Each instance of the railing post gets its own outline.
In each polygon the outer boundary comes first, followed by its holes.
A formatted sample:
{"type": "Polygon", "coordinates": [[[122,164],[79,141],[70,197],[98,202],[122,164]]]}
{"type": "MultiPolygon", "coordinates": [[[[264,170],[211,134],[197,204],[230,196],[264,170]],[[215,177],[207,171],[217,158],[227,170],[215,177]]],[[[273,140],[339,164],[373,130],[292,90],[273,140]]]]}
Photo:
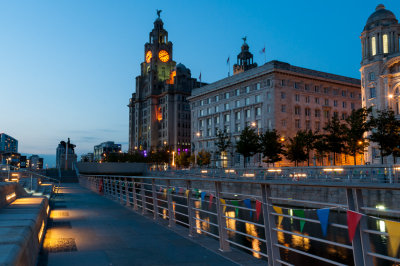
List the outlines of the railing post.
{"type": "Polygon", "coordinates": [[[193,237],[195,235],[194,226],[194,220],[193,200],[191,199],[192,195],[191,186],[191,181],[189,180],[186,181],[187,186],[187,190],[189,190],[188,194],[187,192],[187,197],[188,215],[189,232],[189,236],[193,237]]]}
{"type": "Polygon", "coordinates": [[[154,220],[157,220],[158,218],[158,201],[157,194],[156,190],[155,179],[152,179],[152,194],[153,204],[153,208],[154,220]]]}
{"type": "Polygon", "coordinates": [[[221,182],[216,181],[215,183],[216,197],[217,214],[218,226],[219,235],[220,249],[221,251],[226,252],[231,250],[229,244],[229,242],[227,242],[228,237],[226,227],[226,219],[224,216],[223,209],[224,207],[220,201],[221,198],[222,200],[221,191],[221,182]]]}
{"type": "Polygon", "coordinates": [[[146,201],[144,187],[144,179],[141,179],[141,192],[142,208],[142,214],[145,214],[146,212],[146,201]]]}
{"type": "Polygon", "coordinates": [[[136,188],[135,179],[132,179],[133,188],[132,192],[133,196],[134,210],[136,210],[137,212],[138,208],[137,197],[136,188]]]}
{"type": "MultiPolygon", "coordinates": [[[[360,236],[361,242],[364,261],[364,265],[367,266],[372,266],[373,264],[372,259],[368,254],[371,250],[370,246],[369,237],[368,233],[365,232],[366,229],[368,229],[367,220],[365,216],[363,216],[360,221],[359,226],[360,236]]],[[[360,189],[355,189],[356,196],[355,201],[355,207],[356,211],[360,213],[364,213],[365,212],[361,209],[364,205],[363,201],[362,190],[360,189]]]]}
{"type": "Polygon", "coordinates": [[[169,225],[167,226],[172,227],[174,226],[174,218],[172,202],[172,193],[170,191],[170,181],[168,178],[167,183],[167,197],[168,207],[169,225]]]}
{"type": "Polygon", "coordinates": [[[112,177],[111,185],[112,187],[112,199],[115,200],[116,198],[116,190],[115,181],[115,177],[112,177]]]}
{"type": "MultiPolygon", "coordinates": [[[[365,265],[364,258],[362,242],[361,241],[360,230],[356,230],[352,243],[354,260],[354,265],[357,266],[365,265]]],[[[357,211],[356,209],[356,205],[353,194],[353,189],[347,187],[346,192],[348,207],[348,209],[352,211],[357,211]]],[[[365,219],[365,217],[361,217],[361,220],[365,219]]]]}
{"type": "Polygon", "coordinates": [[[278,260],[280,260],[280,253],[279,249],[276,244],[278,244],[277,233],[273,230],[276,226],[273,213],[272,200],[270,199],[271,195],[271,190],[270,185],[262,184],[261,183],[262,201],[262,205],[264,222],[264,226],[266,241],[268,260],[268,265],[276,265],[278,260]]]}
{"type": "Polygon", "coordinates": [[[123,199],[122,185],[122,181],[120,176],[118,179],[118,187],[119,191],[118,196],[118,201],[120,204],[123,199]]]}
{"type": "Polygon", "coordinates": [[[106,191],[105,189],[106,193],[107,198],[109,195],[109,180],[107,177],[105,180],[105,185],[106,191]]]}
{"type": "Polygon", "coordinates": [[[125,190],[124,188],[125,194],[125,206],[129,206],[130,205],[129,202],[129,185],[127,179],[127,177],[125,177],[124,179],[124,183],[125,185],[124,186],[125,190]]]}

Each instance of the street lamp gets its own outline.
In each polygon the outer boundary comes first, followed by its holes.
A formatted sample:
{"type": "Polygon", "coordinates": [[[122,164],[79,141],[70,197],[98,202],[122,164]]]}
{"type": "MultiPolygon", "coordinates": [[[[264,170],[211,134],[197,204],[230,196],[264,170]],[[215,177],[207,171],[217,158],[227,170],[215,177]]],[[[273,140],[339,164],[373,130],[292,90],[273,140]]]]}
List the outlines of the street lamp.
{"type": "MultiPolygon", "coordinates": [[[[197,162],[197,157],[196,150],[194,150],[195,158],[195,166],[197,162]]],[[[202,135],[201,134],[200,132],[196,132],[197,139],[198,138],[202,135]]]]}
{"type": "MultiPolygon", "coordinates": [[[[257,126],[257,122],[253,121],[255,122],[251,122],[251,126],[254,128],[257,127],[257,134],[259,138],[259,127],[257,126]]],[[[258,154],[259,168],[261,165],[261,155],[259,152],[258,154]]]]}

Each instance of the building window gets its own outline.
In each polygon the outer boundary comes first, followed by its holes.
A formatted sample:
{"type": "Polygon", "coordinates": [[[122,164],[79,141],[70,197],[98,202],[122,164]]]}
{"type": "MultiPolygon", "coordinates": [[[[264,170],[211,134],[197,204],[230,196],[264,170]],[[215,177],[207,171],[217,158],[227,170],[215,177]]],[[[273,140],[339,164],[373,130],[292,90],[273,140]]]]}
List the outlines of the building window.
{"type": "Polygon", "coordinates": [[[236,132],[240,132],[241,131],[240,124],[236,124],[235,126],[235,130],[236,132]]]}
{"type": "Polygon", "coordinates": [[[208,98],[207,101],[208,104],[212,103],[211,102],[211,98],[208,98]]]}
{"type": "Polygon", "coordinates": [[[389,35],[385,34],[383,36],[383,53],[385,53],[385,54],[389,52],[388,49],[388,36],[389,35]]]}
{"type": "Polygon", "coordinates": [[[207,129],[207,136],[209,136],[210,138],[211,134],[211,129],[207,129]]]}
{"type": "Polygon", "coordinates": [[[271,80],[269,79],[267,79],[267,86],[269,87],[271,84],[271,80]]]}
{"type": "Polygon", "coordinates": [[[229,92],[226,92],[225,95],[225,99],[229,99],[229,92]]]}
{"type": "Polygon", "coordinates": [[[218,113],[219,111],[219,106],[217,106],[219,105],[215,106],[215,112],[218,113]]]}
{"type": "Polygon", "coordinates": [[[329,106],[329,99],[325,99],[325,106],[329,106]]]}
{"type": "Polygon", "coordinates": [[[347,103],[345,102],[343,102],[342,105],[343,108],[346,108],[347,107],[347,103]]]}
{"type": "Polygon", "coordinates": [[[296,129],[300,129],[301,128],[300,119],[296,119],[295,122],[295,127],[296,129]]]}
{"type": "Polygon", "coordinates": [[[305,90],[308,91],[310,90],[309,85],[306,84],[305,86],[305,90]]]}
{"type": "Polygon", "coordinates": [[[354,92],[350,92],[350,98],[354,98],[354,92]]]}
{"type": "Polygon", "coordinates": [[[370,88],[370,98],[375,98],[376,96],[376,91],[375,87],[371,87],[373,88],[370,88]]]}
{"type": "Polygon", "coordinates": [[[240,120],[241,116],[240,117],[241,113],[240,112],[236,112],[235,114],[235,118],[236,120],[240,120]]]}
{"type": "Polygon", "coordinates": [[[224,120],[225,122],[229,122],[230,120],[230,115],[229,114],[225,114],[224,116],[224,120]]]}
{"type": "Polygon", "coordinates": [[[309,120],[306,120],[306,121],[305,125],[307,130],[310,130],[311,128],[311,124],[309,120]]]}
{"type": "Polygon", "coordinates": [[[281,80],[281,86],[285,86],[285,80],[281,80]]]}
{"type": "Polygon", "coordinates": [[[236,107],[240,107],[240,100],[236,100],[238,101],[235,101],[235,105],[236,107]]]}
{"type": "Polygon", "coordinates": [[[300,108],[301,107],[297,106],[295,108],[295,115],[300,115],[300,108]]]}
{"type": "Polygon", "coordinates": [[[207,121],[207,125],[210,126],[211,126],[212,123],[211,118],[208,118],[207,121]]]}
{"type": "Polygon", "coordinates": [[[282,127],[286,127],[286,120],[281,120],[281,123],[282,127]]]}
{"type": "Polygon", "coordinates": [[[256,90],[260,90],[261,89],[261,85],[262,84],[258,83],[256,85],[256,90]]]}
{"type": "Polygon", "coordinates": [[[306,96],[305,98],[305,102],[308,103],[310,103],[310,96],[306,96]]]}
{"type": "Polygon", "coordinates": [[[329,118],[329,111],[328,110],[324,110],[324,116],[325,118],[329,118]]]}
{"type": "Polygon", "coordinates": [[[320,117],[321,115],[321,111],[318,109],[316,109],[315,112],[315,117],[320,117]]]}
{"type": "Polygon", "coordinates": [[[220,117],[218,116],[216,117],[214,117],[214,122],[215,124],[219,124],[220,120],[220,117]]]}
{"type": "Polygon", "coordinates": [[[320,122],[318,121],[316,122],[315,123],[315,130],[320,130],[320,122]]]}
{"type": "Polygon", "coordinates": [[[338,95],[339,94],[339,90],[338,89],[334,89],[333,91],[333,95],[338,95]]]}
{"type": "Polygon", "coordinates": [[[219,95],[218,95],[216,96],[215,97],[215,102],[219,102],[219,95]]]}
{"type": "Polygon", "coordinates": [[[346,91],[342,90],[342,96],[345,97],[346,95],[346,91]]]}
{"type": "Polygon", "coordinates": [[[295,101],[298,102],[300,101],[300,95],[299,94],[295,94],[295,101]]]}
{"type": "Polygon", "coordinates": [[[309,108],[305,108],[305,116],[311,116],[311,109],[309,108]]]}
{"type": "Polygon", "coordinates": [[[246,93],[249,93],[250,91],[250,86],[247,86],[246,89],[246,93]]]}
{"type": "Polygon", "coordinates": [[[207,113],[210,114],[212,113],[212,109],[211,108],[207,108],[207,113]]]}
{"type": "Polygon", "coordinates": [[[249,105],[250,103],[249,98],[245,98],[245,105],[249,105]]]}
{"type": "Polygon", "coordinates": [[[261,102],[261,98],[260,95],[256,95],[255,98],[255,102],[257,103],[261,102]]]}
{"type": "Polygon", "coordinates": [[[286,97],[286,96],[285,92],[281,92],[281,99],[285,99],[286,97]]]}
{"type": "Polygon", "coordinates": [[[296,89],[300,88],[299,87],[297,82],[294,82],[294,88],[296,89]]]}
{"type": "Polygon", "coordinates": [[[375,79],[375,73],[374,72],[370,72],[369,75],[369,81],[374,81],[375,79]]]}
{"type": "Polygon", "coordinates": [[[261,109],[262,108],[258,107],[256,109],[256,116],[261,116],[261,109]]]}
{"type": "Polygon", "coordinates": [[[204,116],[204,110],[200,110],[199,112],[199,116],[204,116]]]}
{"type": "Polygon", "coordinates": [[[240,89],[236,89],[235,91],[235,95],[238,96],[240,95],[240,89]]]}
{"type": "Polygon", "coordinates": [[[286,113],[286,105],[281,105],[281,112],[286,113]]]}
{"type": "Polygon", "coordinates": [[[314,86],[314,91],[316,92],[320,92],[320,90],[319,86],[314,86]]]}
{"type": "Polygon", "coordinates": [[[200,106],[203,106],[205,102],[206,101],[202,100],[200,102],[200,106]]]}
{"type": "Polygon", "coordinates": [[[271,105],[268,104],[267,107],[267,112],[270,113],[271,111],[271,105]]]}
{"type": "Polygon", "coordinates": [[[371,51],[373,56],[375,56],[377,51],[376,50],[376,37],[372,37],[371,40],[371,47],[372,51],[371,51]]]}
{"type": "Polygon", "coordinates": [[[271,93],[269,92],[267,92],[267,99],[271,99],[271,93]]]}
{"type": "Polygon", "coordinates": [[[318,104],[320,103],[319,98],[317,96],[315,99],[315,103],[318,104]]]}
{"type": "Polygon", "coordinates": [[[335,99],[333,103],[334,107],[337,107],[338,103],[337,99],[336,101],[335,99]]]}
{"type": "Polygon", "coordinates": [[[229,103],[225,103],[225,110],[229,110],[229,103]]]}
{"type": "Polygon", "coordinates": [[[355,108],[355,104],[353,103],[351,103],[351,109],[354,110],[355,108]]]}
{"type": "Polygon", "coordinates": [[[324,93],[327,94],[329,93],[329,88],[324,87],[326,88],[324,88],[324,93]]]}
{"type": "Polygon", "coordinates": [[[245,110],[246,114],[246,118],[250,118],[251,114],[250,109],[246,109],[248,110],[245,110]]]}

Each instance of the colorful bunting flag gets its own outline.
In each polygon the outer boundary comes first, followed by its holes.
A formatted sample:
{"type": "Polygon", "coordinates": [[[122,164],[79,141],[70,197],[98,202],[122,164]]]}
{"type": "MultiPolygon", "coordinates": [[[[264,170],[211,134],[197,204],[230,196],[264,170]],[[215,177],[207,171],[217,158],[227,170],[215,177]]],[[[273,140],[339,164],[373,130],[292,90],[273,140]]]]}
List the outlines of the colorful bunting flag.
{"type": "Polygon", "coordinates": [[[357,228],[359,222],[362,216],[362,214],[348,210],[347,211],[347,218],[348,230],[350,242],[352,242],[357,228]]]}
{"type": "MultiPolygon", "coordinates": [[[[250,209],[253,207],[251,205],[251,200],[249,199],[245,199],[244,202],[245,206],[250,209]]],[[[250,218],[252,218],[252,211],[250,210],[250,218]]]]}
{"type": "MultiPolygon", "coordinates": [[[[293,211],[294,215],[301,218],[305,218],[305,214],[303,209],[296,209],[294,210],[293,211]]],[[[299,220],[300,224],[300,231],[303,232],[304,224],[305,226],[305,221],[303,220],[299,220]]]]}
{"type": "Polygon", "coordinates": [[[184,190],[185,189],[181,188],[179,190],[179,194],[183,194],[184,190]]]}
{"type": "MultiPolygon", "coordinates": [[[[273,206],[274,211],[279,214],[283,214],[282,208],[277,206],[273,206]]],[[[278,226],[280,226],[282,222],[283,218],[283,216],[278,216],[278,226]]]]}
{"type": "Polygon", "coordinates": [[[262,203],[260,201],[256,200],[256,216],[258,222],[259,219],[259,215],[260,217],[262,203]]]}
{"type": "Polygon", "coordinates": [[[190,190],[186,190],[185,194],[187,198],[189,195],[190,190]]]}
{"type": "Polygon", "coordinates": [[[389,240],[390,250],[389,254],[394,257],[397,257],[398,250],[400,242],[400,224],[399,222],[391,221],[386,220],[385,222],[389,236],[389,240]]]}
{"type": "Polygon", "coordinates": [[[223,206],[223,213],[225,213],[226,207],[225,203],[226,205],[225,199],[220,199],[220,201],[223,206]]]}
{"type": "Polygon", "coordinates": [[[164,197],[168,196],[167,195],[167,190],[168,189],[164,188],[164,197]]]}
{"type": "Polygon", "coordinates": [[[205,200],[206,192],[201,192],[201,201],[203,202],[205,200]]]}
{"type": "Polygon", "coordinates": [[[214,195],[212,194],[210,194],[209,199],[209,209],[211,209],[214,195]]]}
{"type": "Polygon", "coordinates": [[[330,209],[328,208],[326,209],[318,209],[317,211],[317,215],[319,219],[321,226],[322,232],[324,237],[326,237],[327,233],[327,229],[329,217],[330,209]]]}
{"type": "Polygon", "coordinates": [[[162,190],[162,187],[160,185],[159,192],[163,191],[162,190]]]}
{"type": "MultiPolygon", "coordinates": [[[[239,204],[237,200],[233,200],[232,202],[231,200],[231,204],[237,206],[239,206],[239,204]]],[[[235,217],[239,217],[238,216],[239,209],[237,208],[235,208],[235,217]]]]}

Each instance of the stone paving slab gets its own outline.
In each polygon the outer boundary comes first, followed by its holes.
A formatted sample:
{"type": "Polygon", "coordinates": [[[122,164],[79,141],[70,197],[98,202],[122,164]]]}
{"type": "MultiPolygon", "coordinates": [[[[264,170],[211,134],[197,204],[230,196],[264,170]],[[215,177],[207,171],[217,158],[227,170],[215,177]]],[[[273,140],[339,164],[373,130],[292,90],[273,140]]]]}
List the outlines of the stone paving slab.
{"type": "Polygon", "coordinates": [[[137,265],[237,265],[237,264],[215,252],[205,248],[186,238],[130,210],[111,200],[105,198],[75,184],[66,184],[59,190],[63,195],[56,200],[62,201],[66,208],[56,208],[56,212],[68,212],[69,216],[50,215],[54,222],[70,222],[71,228],[62,227],[48,228],[45,240],[39,261],[39,265],[137,265]],[[52,248],[56,243],[63,243],[62,239],[70,239],[66,243],[65,251],[52,248]],[[76,251],[67,248],[73,241],[76,245],[76,251]]]}

